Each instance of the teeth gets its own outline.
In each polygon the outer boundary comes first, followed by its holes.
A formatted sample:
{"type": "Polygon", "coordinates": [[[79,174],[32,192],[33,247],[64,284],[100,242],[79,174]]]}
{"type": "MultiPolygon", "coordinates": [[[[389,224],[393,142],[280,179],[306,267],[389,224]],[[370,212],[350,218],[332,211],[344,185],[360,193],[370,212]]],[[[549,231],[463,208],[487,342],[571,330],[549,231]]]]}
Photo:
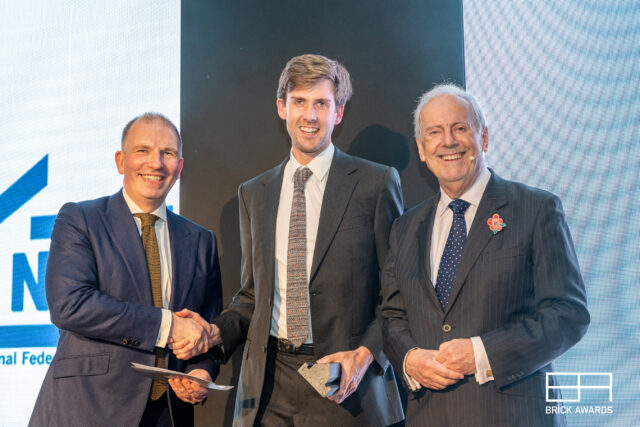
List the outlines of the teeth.
{"type": "Polygon", "coordinates": [[[162,179],[162,177],[160,176],[146,175],[142,175],[142,177],[148,180],[153,181],[161,181],[162,179]]]}
{"type": "Polygon", "coordinates": [[[319,128],[305,127],[300,127],[301,130],[305,133],[309,133],[311,134],[317,132],[319,128]]]}
{"type": "Polygon", "coordinates": [[[444,160],[456,160],[462,157],[462,154],[460,153],[455,153],[457,154],[443,155],[442,158],[444,160]]]}

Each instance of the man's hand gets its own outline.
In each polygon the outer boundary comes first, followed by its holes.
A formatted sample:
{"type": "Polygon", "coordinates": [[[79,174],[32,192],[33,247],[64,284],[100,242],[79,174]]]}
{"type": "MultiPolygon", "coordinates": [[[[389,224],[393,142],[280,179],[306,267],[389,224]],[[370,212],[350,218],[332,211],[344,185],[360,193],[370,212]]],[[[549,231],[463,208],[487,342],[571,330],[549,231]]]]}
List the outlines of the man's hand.
{"type": "MultiPolygon", "coordinates": [[[[193,404],[200,402],[207,398],[210,392],[210,390],[200,385],[185,378],[175,377],[171,377],[168,381],[174,391],[179,398],[184,401],[193,404]]],[[[202,369],[196,369],[188,374],[210,381],[212,380],[208,372],[202,369]]]]}
{"type": "Polygon", "coordinates": [[[475,359],[472,342],[470,338],[464,339],[456,339],[445,342],[440,345],[438,355],[435,359],[444,365],[448,368],[466,375],[476,374],[476,368],[475,359]]]}
{"type": "Polygon", "coordinates": [[[373,360],[373,356],[368,348],[361,346],[355,350],[335,353],[324,357],[318,360],[317,363],[330,363],[335,362],[340,363],[341,371],[340,388],[332,395],[327,398],[338,404],[342,403],[346,398],[354,392],[357,388],[369,366],[373,360]]]}
{"type": "Polygon", "coordinates": [[[424,387],[436,390],[440,390],[445,388],[464,378],[463,374],[449,368],[437,360],[439,351],[435,350],[417,349],[412,349],[407,355],[405,361],[405,370],[407,374],[417,381],[424,387]]]}
{"type": "Polygon", "coordinates": [[[222,340],[219,328],[215,324],[210,324],[203,319],[199,314],[187,309],[174,313],[174,322],[176,317],[183,321],[194,322],[202,328],[206,336],[206,347],[198,346],[198,342],[193,342],[187,338],[174,338],[170,335],[168,342],[168,346],[173,352],[178,359],[186,360],[205,352],[214,346],[220,344],[222,340]]]}
{"type": "Polygon", "coordinates": [[[210,348],[209,339],[209,330],[195,320],[187,317],[177,315],[177,313],[172,313],[172,323],[167,344],[172,351],[176,345],[183,349],[181,359],[187,359],[205,352],[210,348]]]}

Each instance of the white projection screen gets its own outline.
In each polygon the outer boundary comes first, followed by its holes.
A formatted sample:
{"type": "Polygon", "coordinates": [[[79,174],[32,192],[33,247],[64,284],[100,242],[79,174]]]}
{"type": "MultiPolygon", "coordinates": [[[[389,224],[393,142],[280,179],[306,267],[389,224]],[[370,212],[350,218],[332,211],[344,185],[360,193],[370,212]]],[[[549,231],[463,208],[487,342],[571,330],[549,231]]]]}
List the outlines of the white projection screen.
{"type": "MultiPolygon", "coordinates": [[[[180,108],[180,1],[40,1],[36,0],[4,1],[0,3],[0,139],[4,157],[0,171],[0,346],[0,426],[21,426],[26,425],[46,370],[55,350],[58,332],[50,322],[44,295],[44,270],[53,220],[62,203],[96,198],[119,191],[122,180],[115,167],[114,154],[119,147],[121,130],[130,118],[147,111],[162,112],[179,126],[180,108]]],[[[167,204],[178,212],[178,184],[168,196],[167,204]]]]}
{"type": "Polygon", "coordinates": [[[467,89],[479,99],[487,116],[490,139],[487,161],[501,176],[554,192],[561,198],[573,236],[587,291],[591,322],[588,332],[581,342],[556,362],[556,371],[572,374],[559,376],[568,424],[574,426],[638,426],[640,420],[640,250],[640,3],[624,1],[499,1],[463,0],[466,77],[467,89]]]}

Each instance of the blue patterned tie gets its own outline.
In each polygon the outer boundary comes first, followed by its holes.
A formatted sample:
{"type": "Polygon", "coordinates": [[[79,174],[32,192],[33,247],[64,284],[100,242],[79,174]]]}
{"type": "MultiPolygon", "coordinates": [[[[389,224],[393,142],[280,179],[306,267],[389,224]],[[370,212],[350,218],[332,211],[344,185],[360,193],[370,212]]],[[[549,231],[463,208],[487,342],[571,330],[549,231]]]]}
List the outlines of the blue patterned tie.
{"type": "Polygon", "coordinates": [[[438,299],[444,311],[448,305],[454,282],[456,272],[466,238],[466,224],[464,214],[470,204],[464,200],[456,199],[449,204],[449,208],[453,211],[453,220],[440,263],[435,288],[438,299]]]}

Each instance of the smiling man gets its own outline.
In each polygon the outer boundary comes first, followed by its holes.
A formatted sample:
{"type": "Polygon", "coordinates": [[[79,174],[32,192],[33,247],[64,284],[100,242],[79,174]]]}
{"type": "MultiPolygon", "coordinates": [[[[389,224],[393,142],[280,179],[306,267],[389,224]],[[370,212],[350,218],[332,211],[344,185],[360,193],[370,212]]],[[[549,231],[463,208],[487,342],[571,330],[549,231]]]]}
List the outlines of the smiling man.
{"type": "Polygon", "coordinates": [[[392,369],[382,350],[382,335],[377,314],[380,294],[380,270],[388,249],[388,235],[392,222],[403,211],[399,178],[395,169],[347,155],[332,144],[333,128],[342,121],[345,105],[352,93],[349,73],[340,63],[319,55],[301,55],[290,60],[281,74],[277,95],[277,114],[284,120],[291,140],[291,152],[281,164],[241,185],[238,192],[242,254],[242,285],[228,308],[213,323],[214,341],[222,343],[223,359],[227,360],[237,347],[245,342],[234,417],[235,426],[323,426],[333,424],[347,426],[386,426],[400,421],[404,418],[392,369]],[[316,361],[340,363],[341,381],[339,391],[327,398],[322,397],[296,372],[303,363],[316,361]]]}
{"type": "Polygon", "coordinates": [[[130,363],[135,362],[187,372],[208,380],[216,378],[219,362],[209,353],[184,361],[164,350],[168,342],[181,342],[202,350],[210,348],[207,331],[195,321],[176,316],[173,312],[186,307],[209,319],[219,314],[221,307],[221,286],[216,241],[213,233],[171,212],[165,205],[165,198],[179,177],[183,165],[180,136],[175,126],[165,117],[156,113],[147,113],[130,121],[123,130],[121,148],[115,155],[117,169],[124,177],[122,190],[111,196],[89,201],[65,204],[58,214],[52,234],[46,274],[46,293],[52,321],[61,331],[56,354],[47,373],[30,421],[31,426],[171,426],[193,426],[192,404],[204,400],[209,390],[187,380],[170,379],[171,386],[137,375],[131,370],[130,363]]]}
{"type": "MultiPolygon", "coordinates": [[[[488,149],[489,137],[483,112],[473,96],[455,85],[440,85],[423,95],[414,113],[416,141],[420,158],[438,179],[440,191],[436,196],[413,208],[395,222],[391,233],[390,249],[382,275],[384,331],[384,349],[397,371],[402,372],[411,394],[407,409],[407,425],[488,426],[556,426],[566,424],[560,411],[546,415],[547,398],[559,398],[552,387],[546,395],[545,373],[553,371],[553,361],[581,339],[589,323],[585,291],[572,241],[559,199],[551,193],[502,179],[485,165],[484,154],[488,149]]],[[[551,376],[549,386],[556,385],[551,376]]]]}

